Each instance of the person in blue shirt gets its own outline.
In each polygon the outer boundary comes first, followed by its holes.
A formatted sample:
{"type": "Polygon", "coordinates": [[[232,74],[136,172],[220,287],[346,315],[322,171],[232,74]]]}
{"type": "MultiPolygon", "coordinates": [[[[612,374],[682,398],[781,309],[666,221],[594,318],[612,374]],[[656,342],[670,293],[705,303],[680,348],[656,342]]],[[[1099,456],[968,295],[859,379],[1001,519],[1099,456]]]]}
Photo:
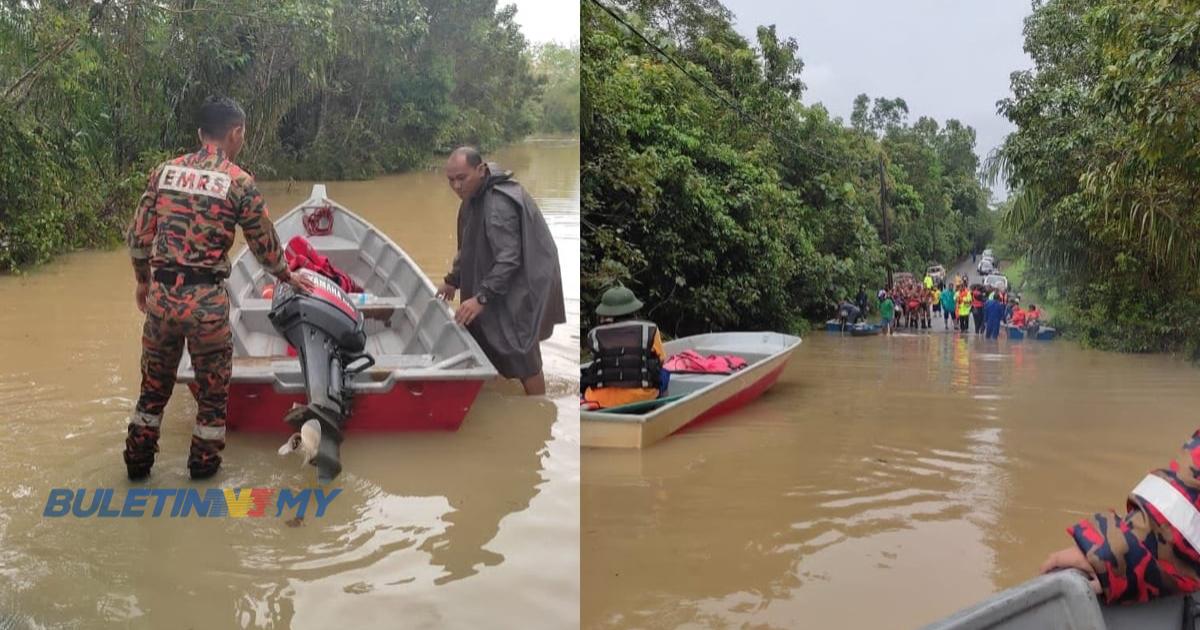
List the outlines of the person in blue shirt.
{"type": "Polygon", "coordinates": [[[993,292],[988,298],[984,306],[985,337],[989,339],[998,339],[1000,327],[1004,314],[1005,308],[1003,303],[999,301],[993,292]]]}
{"type": "Polygon", "coordinates": [[[944,329],[948,329],[952,326],[957,326],[957,317],[955,311],[955,298],[953,289],[943,283],[940,287],[941,290],[939,298],[943,315],[944,325],[944,329]]]}

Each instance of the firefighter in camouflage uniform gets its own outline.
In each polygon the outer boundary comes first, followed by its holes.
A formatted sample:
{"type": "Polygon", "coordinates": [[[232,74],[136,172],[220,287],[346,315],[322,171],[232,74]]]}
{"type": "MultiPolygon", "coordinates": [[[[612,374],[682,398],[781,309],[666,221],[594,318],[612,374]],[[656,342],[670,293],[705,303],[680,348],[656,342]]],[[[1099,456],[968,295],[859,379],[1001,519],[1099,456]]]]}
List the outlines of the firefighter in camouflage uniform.
{"type": "Polygon", "coordinates": [[[1067,528],[1075,544],[1050,555],[1041,568],[1043,572],[1065,568],[1079,569],[1089,576],[1094,590],[1101,594],[1105,603],[1140,603],[1154,598],[1200,591],[1200,442],[1200,431],[1196,431],[1182,448],[1178,457],[1165,468],[1152,471],[1130,492],[1124,516],[1111,511],[1095,514],[1067,528]]]}
{"type": "Polygon", "coordinates": [[[224,445],[228,392],[232,361],[232,336],[229,320],[229,301],[224,282],[231,269],[227,255],[240,225],[248,245],[261,266],[280,281],[305,289],[309,286],[300,276],[291,276],[263,198],[251,176],[232,162],[243,145],[246,116],[238,104],[228,98],[208,98],[200,109],[200,149],[159,165],[152,173],[137,208],[127,236],[137,283],[136,302],[146,317],[143,330],[140,395],[129,422],[124,458],[130,480],[148,477],[154,461],[163,414],[173,388],[185,341],[195,370],[197,411],[188,461],[191,478],[210,478],[219,468],[224,445]]]}

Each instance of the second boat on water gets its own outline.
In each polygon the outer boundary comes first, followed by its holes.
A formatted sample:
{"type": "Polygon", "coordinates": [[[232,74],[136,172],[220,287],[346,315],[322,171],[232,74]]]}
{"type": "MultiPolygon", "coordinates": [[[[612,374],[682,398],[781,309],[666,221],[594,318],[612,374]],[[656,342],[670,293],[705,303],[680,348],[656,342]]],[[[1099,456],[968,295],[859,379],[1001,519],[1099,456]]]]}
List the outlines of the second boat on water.
{"type": "Polygon", "coordinates": [[[663,399],[628,406],[616,410],[581,411],[581,445],[587,447],[643,448],[651,445],[693,422],[718,415],[749,403],[768,389],[776,382],[791,355],[802,341],[799,337],[771,332],[732,332],[707,334],[678,339],[665,343],[664,348],[668,357],[690,349],[702,355],[716,354],[739,356],[747,362],[747,368],[728,374],[671,373],[666,395],[663,399]]]}

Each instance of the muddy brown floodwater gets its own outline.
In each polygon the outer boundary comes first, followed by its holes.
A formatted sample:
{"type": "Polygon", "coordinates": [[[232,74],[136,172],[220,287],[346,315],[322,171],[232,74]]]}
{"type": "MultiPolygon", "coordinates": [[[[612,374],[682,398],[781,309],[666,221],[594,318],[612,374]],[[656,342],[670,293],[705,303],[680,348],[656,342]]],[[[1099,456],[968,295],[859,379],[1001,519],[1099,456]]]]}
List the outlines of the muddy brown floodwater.
{"type": "Polygon", "coordinates": [[[816,332],[807,336],[777,385],[751,406],[677,434],[642,452],[584,449],[582,456],[582,625],[586,628],[907,628],[933,621],[994,592],[1032,577],[1047,553],[1070,544],[1064,528],[1088,512],[1124,507],[1126,493],[1152,468],[1165,465],[1200,423],[1200,370],[1176,359],[1086,351],[1068,342],[997,342],[945,333],[852,339],[816,332]]]}
{"type": "MultiPolygon", "coordinates": [[[[132,273],[126,251],[74,253],[22,276],[0,278],[0,627],[269,628],[391,627],[419,628],[574,627],[579,615],[579,481],[577,392],[579,240],[579,150],[577,141],[524,142],[491,155],[513,171],[541,205],[558,243],[570,319],[543,346],[550,395],[525,399],[516,383],[486,385],[458,433],[348,436],[342,451],[346,469],[335,485],[343,489],[324,516],[290,528],[283,518],[45,518],[42,514],[51,488],[114,488],[121,497],[129,486],[121,459],[126,421],[138,390],[141,317],[134,304],[132,273]]],[[[329,182],[329,195],[387,232],[433,279],[440,279],[453,259],[456,202],[439,171],[433,170],[358,182],[329,182]]],[[[177,386],[166,414],[161,450],[149,488],[301,487],[312,483],[311,472],[275,454],[282,437],[231,433],[222,474],[210,482],[191,483],[185,465],[195,404],[186,387],[177,386]]],[[[307,196],[312,183],[265,183],[262,187],[273,213],[283,213],[307,196]]]]}

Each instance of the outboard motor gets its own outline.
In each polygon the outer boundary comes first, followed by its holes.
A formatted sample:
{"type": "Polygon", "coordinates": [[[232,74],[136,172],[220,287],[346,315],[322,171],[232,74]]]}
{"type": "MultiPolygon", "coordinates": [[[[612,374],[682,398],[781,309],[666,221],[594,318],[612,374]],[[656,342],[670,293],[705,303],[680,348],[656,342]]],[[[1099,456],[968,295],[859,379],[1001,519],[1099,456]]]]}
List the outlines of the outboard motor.
{"type": "Polygon", "coordinates": [[[315,287],[311,293],[298,292],[290,284],[280,283],[276,288],[268,317],[272,324],[298,352],[306,387],[307,405],[294,407],[283,419],[298,430],[309,420],[318,420],[320,428],[319,448],[311,463],[317,467],[319,483],[329,483],[341,472],[340,449],[344,424],[351,412],[352,398],[350,383],[356,374],[374,365],[374,358],[364,352],[366,338],[363,316],[340,287],[321,275],[305,268],[293,272],[305,275],[315,287]]]}

